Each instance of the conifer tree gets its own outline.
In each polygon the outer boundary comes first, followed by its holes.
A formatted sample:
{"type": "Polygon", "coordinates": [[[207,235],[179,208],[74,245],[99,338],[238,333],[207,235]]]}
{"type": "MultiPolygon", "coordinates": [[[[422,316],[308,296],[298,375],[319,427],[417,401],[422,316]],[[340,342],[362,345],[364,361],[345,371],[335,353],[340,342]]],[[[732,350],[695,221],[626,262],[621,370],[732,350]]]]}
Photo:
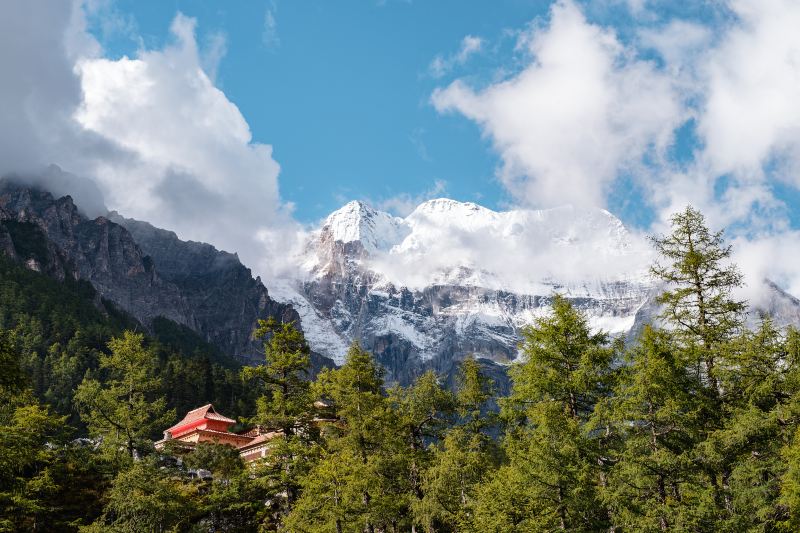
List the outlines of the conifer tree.
{"type": "Polygon", "coordinates": [[[727,264],[733,248],[725,244],[722,231],[711,232],[707,226],[703,214],[688,205],[685,210],[671,217],[672,232],[668,235],[653,237],[652,242],[665,263],[656,262],[650,270],[656,278],[668,283],[666,289],[658,299],[664,307],[662,318],[674,327],[685,349],[694,350],[707,380],[712,389],[718,389],[715,367],[718,348],[732,337],[742,325],[742,315],[746,307],[745,302],[735,300],[732,295],[733,290],[742,285],[743,279],[736,265],[727,264]]]}
{"type": "Polygon", "coordinates": [[[458,423],[448,429],[444,438],[435,449],[431,464],[424,474],[422,498],[413,505],[415,517],[424,527],[425,531],[474,531],[472,521],[477,491],[486,474],[496,465],[497,453],[494,441],[487,431],[494,423],[495,416],[486,408],[493,395],[492,382],[481,372],[479,364],[471,357],[463,361],[459,372],[458,387],[456,395],[458,423]]]}
{"type": "Polygon", "coordinates": [[[710,405],[707,390],[689,370],[668,333],[646,326],[636,345],[630,350],[613,395],[606,407],[614,430],[622,439],[621,448],[609,473],[607,486],[603,489],[604,499],[611,509],[613,525],[632,531],[699,530],[706,519],[701,487],[702,481],[694,470],[692,454],[701,434],[701,424],[710,405]]]}
{"type": "Polygon", "coordinates": [[[714,443],[708,440],[708,435],[723,428],[731,411],[720,383],[721,367],[728,366],[725,357],[731,346],[731,342],[741,331],[746,303],[733,298],[733,291],[742,284],[743,277],[734,264],[728,264],[733,249],[723,241],[723,231],[713,232],[707,227],[703,214],[688,205],[685,210],[671,217],[672,232],[665,236],[655,237],[651,240],[665,264],[657,262],[651,269],[652,274],[666,283],[666,289],[658,301],[665,307],[661,317],[672,328],[683,358],[705,385],[713,403],[706,412],[707,416],[701,423],[707,433],[699,440],[695,455],[697,466],[706,476],[709,495],[720,521],[733,515],[730,488],[731,463],[734,459],[719,449],[710,448],[714,443]]]}
{"type": "MultiPolygon", "coordinates": [[[[402,460],[408,471],[407,478],[412,506],[424,498],[423,484],[423,473],[427,469],[432,453],[427,444],[440,441],[445,429],[451,421],[455,406],[455,399],[452,393],[442,388],[436,376],[431,370],[421,376],[409,387],[394,387],[390,392],[389,399],[398,419],[397,428],[406,448],[398,459],[402,460]]],[[[412,524],[412,529],[416,531],[416,524],[412,524]]]]}
{"type": "Polygon", "coordinates": [[[798,393],[798,360],[793,345],[794,331],[784,335],[774,325],[771,319],[765,317],[757,330],[745,332],[731,343],[725,351],[724,365],[719,368],[719,377],[725,414],[723,425],[710,433],[701,450],[717,464],[723,465],[723,486],[726,512],[720,521],[720,527],[731,530],[773,529],[786,518],[785,510],[779,503],[781,478],[786,474],[786,461],[781,457],[782,445],[791,441],[793,429],[797,426],[795,405],[798,393]]]}
{"type": "Polygon", "coordinates": [[[123,450],[129,459],[152,450],[152,439],[176,417],[173,410],[167,410],[160,380],[156,373],[156,356],[152,349],[144,347],[144,335],[127,331],[107,343],[110,353],[101,355],[99,363],[99,374],[88,374],[76,391],[75,398],[81,417],[87,425],[91,435],[102,439],[102,447],[112,457],[120,459],[119,451],[123,450]]]}
{"type": "Polygon", "coordinates": [[[336,416],[336,422],[328,426],[324,433],[323,456],[303,480],[303,494],[287,520],[287,528],[294,531],[364,531],[371,532],[400,527],[398,523],[407,507],[407,485],[396,485],[402,478],[403,468],[398,468],[397,459],[403,447],[399,436],[397,420],[383,391],[383,372],[371,355],[356,342],[349,348],[345,364],[337,369],[323,371],[318,377],[317,388],[320,395],[332,403],[336,416]]]}
{"type": "Polygon", "coordinates": [[[267,458],[258,465],[257,472],[260,479],[273,494],[271,502],[282,502],[275,506],[279,515],[287,515],[299,494],[300,478],[310,466],[312,455],[310,449],[315,439],[316,432],[311,422],[313,417],[313,404],[308,377],[310,369],[310,350],[301,331],[292,323],[279,324],[273,319],[259,321],[255,336],[264,338],[265,364],[259,366],[243,368],[242,375],[246,381],[258,380],[264,386],[265,394],[258,399],[256,416],[253,421],[267,428],[279,431],[280,435],[271,442],[267,458]]]}
{"type": "Polygon", "coordinates": [[[539,319],[524,332],[523,362],[510,369],[513,385],[511,396],[502,402],[502,412],[509,425],[503,447],[509,462],[498,470],[490,483],[483,488],[476,512],[476,524],[479,530],[492,531],[598,530],[608,526],[609,516],[600,499],[598,488],[605,467],[599,438],[589,432],[588,422],[597,402],[609,394],[614,383],[613,363],[618,347],[608,345],[608,336],[602,333],[591,333],[586,318],[563,297],[554,296],[552,315],[539,319]]]}

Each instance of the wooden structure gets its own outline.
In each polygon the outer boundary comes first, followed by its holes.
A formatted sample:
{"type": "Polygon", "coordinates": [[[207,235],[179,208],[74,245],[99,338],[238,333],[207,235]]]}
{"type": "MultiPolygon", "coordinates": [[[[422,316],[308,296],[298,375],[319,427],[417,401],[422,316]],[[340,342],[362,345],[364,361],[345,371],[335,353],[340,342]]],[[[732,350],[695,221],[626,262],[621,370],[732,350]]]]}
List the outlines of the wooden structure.
{"type": "Polygon", "coordinates": [[[251,461],[265,456],[268,441],[279,435],[280,431],[270,431],[257,427],[242,433],[231,432],[230,428],[237,422],[216,412],[211,403],[188,412],[181,421],[164,431],[164,439],[155,442],[155,448],[159,450],[164,449],[168,443],[189,449],[202,442],[209,442],[227,445],[237,448],[245,461],[251,461]]]}

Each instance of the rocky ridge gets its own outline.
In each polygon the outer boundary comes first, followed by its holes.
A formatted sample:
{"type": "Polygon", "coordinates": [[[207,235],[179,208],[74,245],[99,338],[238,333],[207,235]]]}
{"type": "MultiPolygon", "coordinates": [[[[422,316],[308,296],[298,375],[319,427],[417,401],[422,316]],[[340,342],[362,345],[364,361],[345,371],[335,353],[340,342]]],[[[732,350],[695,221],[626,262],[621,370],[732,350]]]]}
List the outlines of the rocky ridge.
{"type": "Polygon", "coordinates": [[[235,255],[220,251],[207,244],[180,241],[175,234],[141,222],[125,219],[114,213],[90,219],[84,215],[69,196],[56,197],[40,189],[4,179],[0,184],[0,251],[11,258],[24,262],[28,267],[61,279],[67,276],[91,282],[101,297],[114,303],[148,327],[156,317],[162,316],[190,328],[226,353],[244,362],[251,362],[259,357],[260,343],[251,337],[258,318],[274,317],[280,321],[299,320],[292,306],[274,301],[259,278],[253,279],[250,270],[241,264],[235,255]]]}

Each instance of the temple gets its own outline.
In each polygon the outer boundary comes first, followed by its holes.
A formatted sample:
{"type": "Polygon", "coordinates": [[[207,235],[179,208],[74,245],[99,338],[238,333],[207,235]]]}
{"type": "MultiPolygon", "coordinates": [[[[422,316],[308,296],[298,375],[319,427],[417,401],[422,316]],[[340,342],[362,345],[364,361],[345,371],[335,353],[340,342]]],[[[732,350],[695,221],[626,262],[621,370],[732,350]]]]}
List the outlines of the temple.
{"type": "Polygon", "coordinates": [[[211,403],[188,412],[181,421],[164,431],[163,439],[155,442],[155,448],[159,450],[164,449],[168,444],[189,450],[199,443],[206,442],[229,445],[238,449],[242,458],[248,462],[256,460],[265,456],[269,441],[273,438],[280,435],[280,431],[268,431],[258,426],[245,432],[235,433],[229,430],[237,421],[217,413],[211,403]]]}

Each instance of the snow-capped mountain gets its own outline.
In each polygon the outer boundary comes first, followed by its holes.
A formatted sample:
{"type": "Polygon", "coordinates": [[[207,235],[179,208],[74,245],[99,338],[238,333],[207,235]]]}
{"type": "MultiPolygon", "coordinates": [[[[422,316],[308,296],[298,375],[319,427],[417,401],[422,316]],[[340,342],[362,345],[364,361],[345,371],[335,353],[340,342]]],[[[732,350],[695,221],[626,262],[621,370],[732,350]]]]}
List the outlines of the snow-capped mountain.
{"type": "Polygon", "coordinates": [[[521,328],[546,311],[554,293],[564,294],[588,315],[594,327],[621,334],[632,328],[638,308],[647,300],[652,285],[646,274],[649,261],[647,249],[611,213],[598,209],[515,210],[498,212],[470,203],[439,199],[423,203],[402,219],[374,209],[361,202],[351,202],[330,215],[318,230],[312,232],[300,259],[302,279],[281,281],[269,287],[274,297],[291,303],[298,312],[313,349],[340,362],[351,340],[358,339],[386,366],[388,379],[405,383],[429,367],[449,376],[462,358],[470,354],[505,365],[517,356],[521,328]]]}

